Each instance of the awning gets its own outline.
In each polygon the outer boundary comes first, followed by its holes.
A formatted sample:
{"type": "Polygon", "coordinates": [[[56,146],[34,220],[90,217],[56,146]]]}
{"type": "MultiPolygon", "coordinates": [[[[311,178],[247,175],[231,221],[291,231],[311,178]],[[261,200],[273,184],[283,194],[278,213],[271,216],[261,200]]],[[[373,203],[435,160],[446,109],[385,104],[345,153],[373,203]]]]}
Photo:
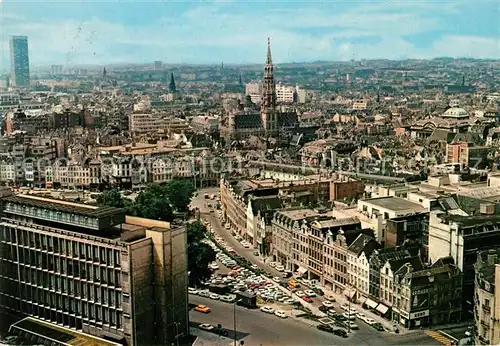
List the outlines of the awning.
{"type": "Polygon", "coordinates": [[[388,307],[383,304],[379,304],[376,309],[378,311],[382,314],[385,314],[389,309],[388,307]]]}
{"type": "Polygon", "coordinates": [[[369,307],[373,309],[375,309],[377,307],[378,303],[368,298],[367,297],[365,304],[369,307]]]}
{"type": "Polygon", "coordinates": [[[305,274],[307,272],[307,268],[305,268],[301,266],[299,266],[297,270],[297,272],[301,275],[305,274]]]}
{"type": "Polygon", "coordinates": [[[353,298],[356,293],[356,290],[354,289],[345,289],[343,293],[345,296],[351,299],[353,298]]]}
{"type": "Polygon", "coordinates": [[[366,302],[367,298],[362,296],[361,295],[358,299],[358,301],[360,304],[364,304],[366,302]]]}

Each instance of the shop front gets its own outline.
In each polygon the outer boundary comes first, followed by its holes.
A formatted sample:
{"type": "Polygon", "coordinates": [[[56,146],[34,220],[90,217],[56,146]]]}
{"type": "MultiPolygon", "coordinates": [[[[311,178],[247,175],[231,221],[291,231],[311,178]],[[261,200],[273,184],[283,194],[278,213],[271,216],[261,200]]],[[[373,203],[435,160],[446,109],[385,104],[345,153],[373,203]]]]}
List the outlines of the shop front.
{"type": "Polygon", "coordinates": [[[409,313],[405,311],[392,308],[392,318],[393,322],[397,323],[406,328],[409,329],[424,327],[429,325],[429,319],[430,313],[429,309],[420,311],[414,312],[409,313]]]}

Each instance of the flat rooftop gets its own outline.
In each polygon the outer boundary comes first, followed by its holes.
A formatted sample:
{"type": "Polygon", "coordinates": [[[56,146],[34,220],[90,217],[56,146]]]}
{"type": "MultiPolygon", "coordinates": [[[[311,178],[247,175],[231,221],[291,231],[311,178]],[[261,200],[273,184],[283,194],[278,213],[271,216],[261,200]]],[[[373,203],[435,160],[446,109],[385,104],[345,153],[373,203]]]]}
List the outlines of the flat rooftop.
{"type": "Polygon", "coordinates": [[[278,212],[285,216],[295,221],[301,220],[306,218],[315,217],[322,215],[314,210],[310,209],[297,209],[293,210],[285,210],[278,212]]]}
{"type": "Polygon", "coordinates": [[[360,201],[361,202],[368,203],[378,207],[395,211],[416,210],[425,210],[425,208],[419,204],[415,203],[399,197],[390,196],[386,197],[373,198],[360,201]]]}
{"type": "Polygon", "coordinates": [[[104,218],[124,213],[123,209],[108,207],[97,207],[63,201],[47,198],[31,196],[32,195],[18,195],[6,197],[3,200],[7,202],[19,204],[61,212],[74,214],[94,218],[104,218]]]}
{"type": "Polygon", "coordinates": [[[121,346],[121,344],[106,340],[59,326],[30,317],[27,318],[15,323],[9,328],[9,332],[16,334],[20,332],[26,333],[30,336],[35,336],[44,340],[39,344],[44,344],[47,342],[51,343],[55,342],[60,345],[83,346],[121,346]]]}

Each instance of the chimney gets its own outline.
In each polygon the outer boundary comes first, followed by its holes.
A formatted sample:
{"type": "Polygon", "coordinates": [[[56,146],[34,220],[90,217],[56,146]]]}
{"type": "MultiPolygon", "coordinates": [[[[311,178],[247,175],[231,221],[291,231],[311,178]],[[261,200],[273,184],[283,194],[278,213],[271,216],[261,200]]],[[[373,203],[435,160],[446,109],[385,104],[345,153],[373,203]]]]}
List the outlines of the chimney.
{"type": "Polygon", "coordinates": [[[412,264],[408,263],[407,265],[408,269],[408,273],[411,273],[413,270],[412,264]]]}

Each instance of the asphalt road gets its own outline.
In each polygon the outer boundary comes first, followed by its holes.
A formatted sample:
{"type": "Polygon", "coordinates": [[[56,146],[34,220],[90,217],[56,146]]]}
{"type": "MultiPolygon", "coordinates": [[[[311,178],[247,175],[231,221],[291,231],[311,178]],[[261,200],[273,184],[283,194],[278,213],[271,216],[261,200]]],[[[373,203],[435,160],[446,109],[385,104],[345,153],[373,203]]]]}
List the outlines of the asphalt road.
{"type": "MultiPolygon", "coordinates": [[[[332,336],[304,323],[290,319],[281,322],[277,317],[237,307],[237,317],[239,309],[243,309],[243,317],[248,314],[252,316],[246,323],[242,322],[244,326],[254,330],[263,345],[318,345],[322,344],[320,340],[324,340],[331,346],[332,336]],[[314,335],[319,336],[318,340],[313,338],[310,342],[302,341],[301,337],[308,338],[308,333],[304,331],[312,331],[314,335]],[[279,330],[273,329],[269,332],[270,325],[275,329],[277,324],[287,326],[279,330]],[[289,342],[283,341],[291,335],[293,336],[289,342]],[[303,325],[294,330],[296,324],[303,325]]],[[[361,345],[443,345],[441,343],[419,331],[414,331],[402,335],[398,335],[385,332],[378,332],[361,321],[356,321],[360,328],[347,339],[336,338],[334,345],[350,344],[361,345]]],[[[218,188],[202,189],[190,204],[194,207],[199,208],[202,219],[208,221],[212,226],[216,233],[220,235],[229,246],[233,248],[237,253],[273,275],[281,277],[282,273],[269,266],[261,257],[253,255],[253,249],[246,249],[224,228],[219,219],[216,212],[210,212],[207,203],[215,206],[216,201],[204,199],[204,194],[217,194],[218,188]]],[[[224,319],[217,321],[214,316],[218,317],[217,311],[199,318],[209,318],[198,322],[216,324],[221,323],[225,326],[233,326],[233,313],[232,306],[225,303],[210,300],[208,305],[222,304],[224,319]]],[[[320,305],[323,298],[317,297],[312,300],[316,306],[320,305]]],[[[191,320],[198,321],[195,317],[200,313],[190,312],[195,314],[191,320]]],[[[207,298],[196,297],[192,299],[202,299],[207,303],[207,298]]],[[[342,312],[336,303],[335,310],[342,312]]],[[[245,336],[245,344],[247,344],[245,336]]]]}
{"type": "MultiPolygon", "coordinates": [[[[237,341],[244,340],[245,345],[285,345],[289,346],[318,345],[347,345],[354,341],[350,338],[345,339],[317,330],[316,327],[291,318],[281,319],[273,315],[264,313],[259,310],[250,310],[242,307],[236,306],[236,311],[237,341]]],[[[209,323],[216,326],[220,323],[224,328],[228,329],[229,333],[228,338],[233,340],[234,334],[233,330],[234,320],[234,305],[197,296],[190,296],[190,303],[197,304],[204,304],[212,308],[212,312],[208,314],[203,314],[193,310],[190,311],[190,321],[193,323],[209,323]]]]}
{"type": "MultiPolygon", "coordinates": [[[[290,346],[319,345],[378,345],[382,346],[391,345],[443,345],[419,332],[413,332],[403,335],[397,335],[384,332],[378,332],[367,327],[350,334],[349,338],[343,338],[317,330],[311,321],[298,320],[293,318],[281,319],[273,315],[264,313],[259,310],[250,310],[236,305],[236,334],[238,342],[244,340],[245,345],[279,346],[284,345],[290,346]]],[[[215,326],[219,323],[229,331],[228,339],[234,340],[234,305],[197,296],[189,296],[190,304],[205,304],[212,309],[211,313],[203,314],[193,310],[190,311],[190,320],[193,325],[204,323],[209,323],[215,326]]]]}

